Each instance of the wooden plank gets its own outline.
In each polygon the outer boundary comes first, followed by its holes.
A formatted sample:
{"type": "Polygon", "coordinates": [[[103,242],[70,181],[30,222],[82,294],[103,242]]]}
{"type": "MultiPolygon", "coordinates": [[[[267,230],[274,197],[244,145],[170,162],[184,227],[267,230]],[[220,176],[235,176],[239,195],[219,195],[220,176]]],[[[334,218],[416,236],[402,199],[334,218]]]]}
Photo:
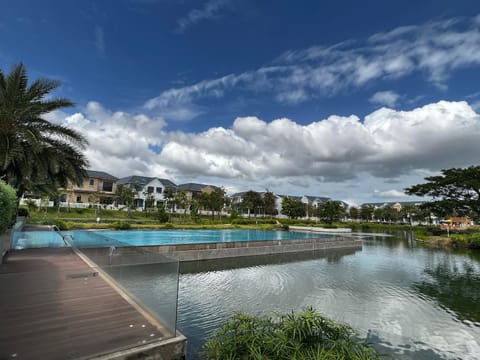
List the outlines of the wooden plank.
{"type": "Polygon", "coordinates": [[[48,248],[46,249],[29,249],[10,253],[7,257],[6,263],[0,266],[0,359],[75,359],[135,346],[164,337],[155,325],[151,323],[143,316],[101,277],[90,275],[96,272],[91,268],[69,248],[48,248]]]}

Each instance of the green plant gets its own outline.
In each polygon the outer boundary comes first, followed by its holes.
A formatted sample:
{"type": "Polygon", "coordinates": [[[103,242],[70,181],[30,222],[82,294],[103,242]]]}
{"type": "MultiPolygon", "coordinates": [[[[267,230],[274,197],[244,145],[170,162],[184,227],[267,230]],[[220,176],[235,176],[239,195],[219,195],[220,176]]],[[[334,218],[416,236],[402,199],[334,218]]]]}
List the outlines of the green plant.
{"type": "Polygon", "coordinates": [[[0,234],[2,234],[14,224],[15,220],[17,202],[17,198],[16,193],[14,188],[6,183],[0,179],[0,234]]]}
{"type": "Polygon", "coordinates": [[[70,229],[68,225],[65,221],[61,220],[57,220],[56,219],[55,224],[58,228],[60,230],[68,230],[70,229]]]}
{"type": "Polygon", "coordinates": [[[116,229],[117,230],[129,230],[131,228],[131,224],[127,222],[119,221],[118,222],[114,222],[111,224],[112,228],[116,229]]]}
{"type": "Polygon", "coordinates": [[[18,209],[18,216],[24,217],[28,217],[29,216],[29,212],[27,208],[23,207],[22,207],[18,209]]]}
{"type": "Polygon", "coordinates": [[[338,324],[320,314],[311,308],[308,308],[302,312],[283,315],[277,315],[273,317],[256,317],[241,313],[235,315],[205,343],[203,355],[207,359],[266,359],[287,360],[294,359],[317,360],[349,359],[354,360],[367,359],[378,359],[377,352],[363,342],[356,339],[352,329],[346,325],[338,324]]]}

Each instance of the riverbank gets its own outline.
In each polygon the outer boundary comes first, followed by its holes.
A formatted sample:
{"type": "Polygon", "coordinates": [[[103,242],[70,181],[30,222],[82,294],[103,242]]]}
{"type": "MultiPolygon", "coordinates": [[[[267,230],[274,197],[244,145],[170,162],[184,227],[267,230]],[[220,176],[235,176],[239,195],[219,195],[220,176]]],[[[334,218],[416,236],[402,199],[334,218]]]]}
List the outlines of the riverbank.
{"type": "Polygon", "coordinates": [[[480,230],[476,229],[468,233],[454,233],[449,236],[445,235],[425,235],[424,231],[418,230],[415,233],[416,240],[422,243],[427,246],[437,248],[460,248],[467,249],[480,250],[480,230]]]}

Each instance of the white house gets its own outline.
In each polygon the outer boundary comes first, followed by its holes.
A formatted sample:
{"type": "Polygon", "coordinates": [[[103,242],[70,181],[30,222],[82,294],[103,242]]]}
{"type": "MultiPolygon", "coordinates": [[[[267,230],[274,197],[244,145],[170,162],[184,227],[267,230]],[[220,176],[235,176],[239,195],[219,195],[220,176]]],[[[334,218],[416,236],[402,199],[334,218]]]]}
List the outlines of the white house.
{"type": "Polygon", "coordinates": [[[128,177],[122,178],[117,181],[117,185],[122,186],[126,186],[132,189],[139,188],[135,196],[135,207],[139,210],[146,208],[146,200],[150,198],[153,199],[153,205],[154,207],[165,202],[165,189],[169,188],[176,189],[176,186],[171,180],[154,177],[147,177],[134,175],[128,177]]]}

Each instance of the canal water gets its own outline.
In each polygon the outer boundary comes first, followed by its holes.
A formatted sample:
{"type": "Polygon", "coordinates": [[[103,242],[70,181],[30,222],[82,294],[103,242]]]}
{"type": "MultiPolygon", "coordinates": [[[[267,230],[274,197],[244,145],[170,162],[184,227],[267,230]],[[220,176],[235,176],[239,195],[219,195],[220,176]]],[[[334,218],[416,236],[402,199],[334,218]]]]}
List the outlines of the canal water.
{"type": "Polygon", "coordinates": [[[345,250],[248,259],[214,261],[182,264],[179,282],[178,315],[178,329],[189,338],[188,359],[197,359],[202,343],[235,312],[245,312],[257,315],[295,311],[311,306],[327,316],[354,328],[360,336],[375,346],[388,359],[480,359],[480,252],[452,251],[425,248],[417,245],[406,232],[389,236],[363,237],[363,250],[345,250]]]}

